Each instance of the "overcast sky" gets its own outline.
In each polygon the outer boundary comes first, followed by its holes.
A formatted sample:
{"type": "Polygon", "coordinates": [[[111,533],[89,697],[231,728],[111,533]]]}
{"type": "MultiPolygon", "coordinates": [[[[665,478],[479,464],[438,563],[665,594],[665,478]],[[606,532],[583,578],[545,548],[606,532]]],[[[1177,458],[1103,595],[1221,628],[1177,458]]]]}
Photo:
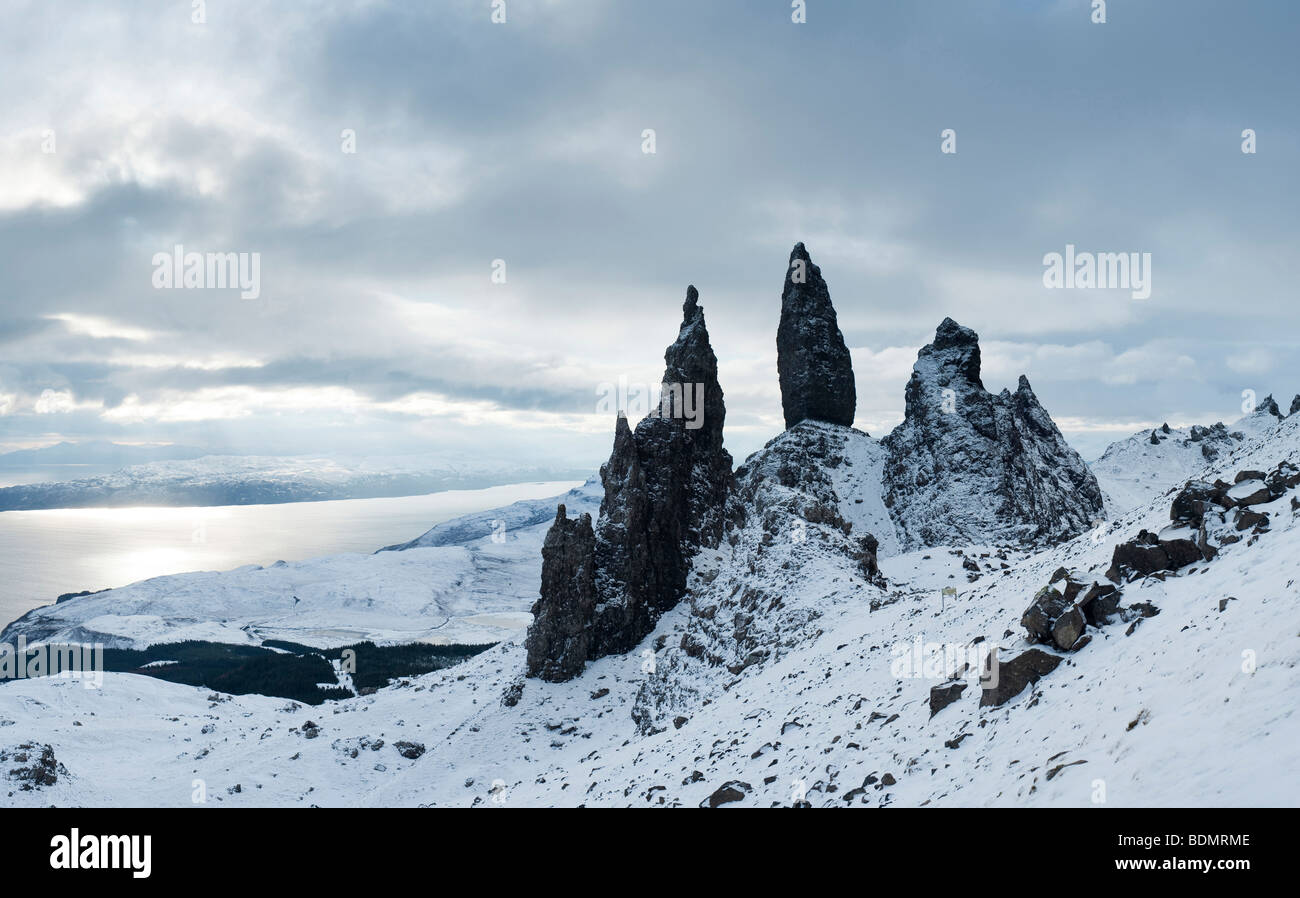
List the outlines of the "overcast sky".
{"type": "Polygon", "coordinates": [[[855,363],[859,427],[881,437],[901,419],[904,385],[918,349],[947,315],[981,334],[985,385],[996,392],[1026,372],[1043,404],[1085,457],[1141,426],[1235,420],[1246,388],[1288,401],[1299,388],[1296,282],[1300,14],[1293,2],[1110,0],[1106,24],[1093,24],[1091,0],[807,1],[807,24],[792,24],[790,2],[505,0],[506,23],[494,25],[490,0],[436,3],[207,1],[200,24],[190,2],[4,2],[0,28],[0,452],[68,439],[167,442],[244,452],[458,452],[596,464],[608,454],[614,422],[595,410],[600,383],[658,381],[688,283],[698,286],[727,398],[727,446],[741,457],[781,430],[774,341],[787,253],[801,239],[823,270],[855,363]],[[1126,290],[1047,290],[1042,257],[1069,244],[1083,251],[1152,253],[1152,296],[1138,301],[1126,290]],[[262,290],[255,300],[228,289],[154,289],[154,256],[179,244],[194,252],[259,252],[262,290]],[[941,153],[941,131],[956,131],[956,154],[941,153]],[[1242,153],[1242,130],[1256,131],[1257,153],[1242,153]],[[505,260],[505,284],[491,281],[496,259],[505,260]],[[643,153],[645,129],[654,129],[655,153],[643,153]]]}

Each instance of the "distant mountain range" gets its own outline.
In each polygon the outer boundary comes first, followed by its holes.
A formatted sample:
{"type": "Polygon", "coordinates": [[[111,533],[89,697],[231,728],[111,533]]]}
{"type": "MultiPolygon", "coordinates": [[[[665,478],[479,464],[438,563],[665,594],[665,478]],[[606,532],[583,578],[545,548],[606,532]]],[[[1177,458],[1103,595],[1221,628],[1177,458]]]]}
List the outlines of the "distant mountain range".
{"type": "MultiPolygon", "coordinates": [[[[402,456],[351,458],[202,455],[129,465],[111,473],[76,479],[0,487],[0,511],[87,507],[244,505],[419,495],[451,489],[475,489],[528,480],[583,480],[588,472],[566,466],[540,464],[522,467],[517,462],[488,459],[447,460],[446,456],[402,456]]],[[[45,465],[52,456],[43,455],[45,465]]]]}
{"type": "Polygon", "coordinates": [[[99,440],[76,443],[65,441],[41,448],[20,450],[0,454],[0,469],[25,469],[59,465],[123,466],[176,459],[195,459],[213,452],[195,447],[176,445],[149,446],[131,445],[99,440]]]}

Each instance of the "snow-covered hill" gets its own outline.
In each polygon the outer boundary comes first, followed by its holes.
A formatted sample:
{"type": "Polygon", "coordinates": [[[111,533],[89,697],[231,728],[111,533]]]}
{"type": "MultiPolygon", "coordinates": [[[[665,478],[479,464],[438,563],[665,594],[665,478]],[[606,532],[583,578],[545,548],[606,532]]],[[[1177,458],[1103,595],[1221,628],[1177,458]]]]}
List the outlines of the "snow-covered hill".
{"type": "Polygon", "coordinates": [[[1107,499],[1107,512],[1112,516],[1137,507],[1168,490],[1170,486],[1198,475],[1223,455],[1263,438],[1275,430],[1283,416],[1270,396],[1258,407],[1229,426],[1220,423],[1184,428],[1171,428],[1166,424],[1151,431],[1142,431],[1110,445],[1099,459],[1089,464],[1107,499]]]}
{"type": "Polygon", "coordinates": [[[0,640],[13,645],[21,634],[29,640],[102,642],[107,647],[136,648],[191,639],[254,645],[268,639],[281,639],[312,646],[329,647],[364,640],[386,643],[426,640],[480,644],[506,638],[528,624],[541,566],[540,545],[558,500],[578,509],[594,511],[599,503],[596,485],[589,483],[558,498],[518,502],[505,508],[460,518],[434,528],[403,551],[384,551],[372,555],[350,554],[219,572],[199,572],[160,577],[35,609],[6,628],[0,640]]]}
{"type": "MultiPolygon", "coordinates": [[[[310,709],[256,696],[228,697],[130,675],[108,674],[101,691],[45,678],[0,686],[0,750],[38,757],[47,745],[59,772],[54,784],[0,793],[5,804],[191,805],[199,779],[208,803],[226,805],[787,805],[802,799],[814,805],[1300,805],[1300,715],[1286,698],[1300,689],[1300,526],[1297,490],[1251,509],[1270,515],[1266,529],[1220,548],[1218,558],[1122,585],[1124,605],[1142,610],[1089,632],[1091,642],[1071,654],[1039,646],[1060,665],[1001,706],[981,707],[978,681],[932,716],[932,689],[950,681],[899,667],[913,647],[999,645],[1002,664],[1030,650],[1020,615],[1058,567],[1101,579],[1117,542],[1170,523],[1170,498],[1161,495],[1111,521],[1108,531],[1031,554],[980,546],[934,547],[878,560],[888,586],[873,582],[859,544],[865,522],[850,480],[821,474],[849,467],[816,465],[783,481],[769,472],[798,469],[817,440],[795,427],[748,461],[737,487],[754,505],[745,525],[696,560],[688,599],[667,613],[633,652],[598,659],[569,682],[522,681],[524,648],[517,638],[451,669],[404,681],[368,696],[310,709]]],[[[1234,472],[1300,462],[1300,416],[1292,416],[1263,439],[1223,455],[1212,473],[1231,483],[1234,472]]],[[[831,457],[843,429],[818,424],[831,457]]],[[[383,560],[435,549],[373,555],[383,560]]]]}

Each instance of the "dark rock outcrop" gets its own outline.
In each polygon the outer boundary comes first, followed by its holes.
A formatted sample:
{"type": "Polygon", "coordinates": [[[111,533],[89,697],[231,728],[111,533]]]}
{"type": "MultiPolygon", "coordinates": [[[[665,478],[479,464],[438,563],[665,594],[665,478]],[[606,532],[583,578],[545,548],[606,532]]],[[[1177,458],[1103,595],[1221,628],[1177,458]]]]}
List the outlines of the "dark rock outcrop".
{"type": "Polygon", "coordinates": [[[996,682],[982,690],[980,707],[1000,706],[1018,695],[1029,685],[1037,682],[1042,677],[1054,670],[1061,662],[1061,658],[1039,649],[1030,649],[1010,661],[998,664],[996,682]]]}
{"type": "Polygon", "coordinates": [[[1174,497],[1170,510],[1171,525],[1158,535],[1142,529],[1135,537],[1115,547],[1107,577],[1114,582],[1176,570],[1197,561],[1215,559],[1220,548],[1241,539],[1230,532],[1251,530],[1254,535],[1266,532],[1270,524],[1269,514],[1253,510],[1252,506],[1271,503],[1300,484],[1300,469],[1284,460],[1269,471],[1247,469],[1236,472],[1231,485],[1219,478],[1214,483],[1198,480],[1187,481],[1174,497]]]}
{"type": "Polygon", "coordinates": [[[1087,530],[1103,513],[1103,498],[1096,479],[1081,457],[1068,445],[1023,375],[1014,394],[1006,390],[996,395],[985,390],[980,378],[980,352],[976,333],[946,317],[937,330],[934,342],[921,349],[905,394],[905,420],[882,441],[890,453],[884,469],[885,501],[908,548],[945,544],[1000,543],[1040,546],[1069,538],[1087,530]]]}
{"type": "Polygon", "coordinates": [[[1297,411],[1300,411],[1300,394],[1297,394],[1293,399],[1290,405],[1288,416],[1296,414],[1297,411]]]}
{"type": "Polygon", "coordinates": [[[856,390],[850,354],[839,328],[826,284],[802,243],[797,243],[791,253],[784,283],[780,321],[777,334],[778,370],[785,424],[789,428],[808,418],[851,427],[856,405],[856,390]]]}
{"type": "Polygon", "coordinates": [[[0,749],[0,764],[16,763],[21,766],[7,770],[8,776],[26,791],[55,785],[60,775],[67,775],[68,771],[62,763],[57,761],[52,747],[48,744],[38,745],[31,743],[23,743],[11,749],[0,749]]]}
{"type": "Polygon", "coordinates": [[[1136,537],[1115,546],[1112,555],[1112,563],[1105,576],[1116,584],[1123,579],[1132,579],[1164,571],[1174,571],[1195,561],[1208,560],[1198,543],[1195,532],[1188,530],[1179,531],[1186,534],[1172,538],[1155,534],[1143,529],[1136,537]]]}
{"type": "Polygon", "coordinates": [[[1021,623],[1027,630],[1032,641],[1052,644],[1065,652],[1074,648],[1085,628],[1086,622],[1083,614],[1072,600],[1049,585],[1040,590],[1029,607],[1022,616],[1021,623]]]}
{"type": "MultiPolygon", "coordinates": [[[[534,619],[525,638],[528,675],[555,681],[566,680],[580,673],[589,655],[590,640],[589,631],[590,619],[595,606],[594,549],[595,541],[590,514],[573,520],[567,517],[565,506],[561,504],[543,545],[541,596],[532,608],[534,619]]],[[[621,425],[626,428],[625,419],[620,418],[621,425]]]]}
{"type": "Polygon", "coordinates": [[[715,808],[725,804],[743,800],[752,792],[753,788],[749,783],[736,780],[725,783],[700,803],[700,808],[715,808]]]}
{"type": "Polygon", "coordinates": [[[955,681],[931,688],[929,704],[930,708],[930,717],[933,718],[940,711],[957,700],[965,690],[969,684],[963,681],[955,681]]]}
{"type": "Polygon", "coordinates": [[[568,521],[562,506],[544,544],[541,595],[533,610],[536,618],[526,640],[528,650],[527,675],[563,681],[579,674],[588,660],[631,650],[653,627],[658,618],[684,596],[692,558],[700,548],[716,546],[722,538],[733,487],[732,462],[722,443],[725,408],[717,367],[695,287],[689,287],[683,309],[683,319],[677,340],[666,349],[662,404],[632,430],[624,416],[617,419],[613,452],[600,472],[605,493],[595,528],[588,519],[568,521]],[[683,409],[683,396],[702,397],[698,408],[683,409]]]}
{"type": "Polygon", "coordinates": [[[868,533],[862,538],[860,551],[861,555],[860,564],[863,576],[867,581],[883,588],[888,585],[886,580],[880,570],[878,564],[879,540],[872,534],[868,533]]]}
{"type": "Polygon", "coordinates": [[[1266,414],[1278,419],[1285,417],[1274,398],[1269,394],[1257,405],[1256,412],[1266,414]]]}

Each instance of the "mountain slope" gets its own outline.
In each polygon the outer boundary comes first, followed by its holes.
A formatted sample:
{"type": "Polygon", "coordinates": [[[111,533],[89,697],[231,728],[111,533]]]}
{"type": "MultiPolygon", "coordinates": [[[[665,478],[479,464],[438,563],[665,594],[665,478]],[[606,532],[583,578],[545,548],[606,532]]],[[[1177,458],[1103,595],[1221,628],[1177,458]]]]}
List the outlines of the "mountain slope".
{"type": "MultiPolygon", "coordinates": [[[[500,700],[520,683],[525,652],[514,640],[456,667],[323,708],[307,709],[253,696],[207,699],[207,692],[126,675],[108,675],[101,691],[53,680],[19,681],[0,687],[0,731],[7,743],[48,744],[67,771],[55,785],[7,797],[8,804],[190,804],[193,778],[205,781],[210,803],[228,805],[695,805],[721,802],[765,806],[804,798],[813,805],[1065,805],[1296,805],[1300,799],[1300,716],[1284,697],[1300,689],[1300,605],[1296,589],[1300,528],[1290,494],[1262,507],[1273,523],[1255,539],[1224,546],[1215,560],[1125,585],[1125,604],[1157,606],[1160,613],[1092,630],[1093,642],[1061,658],[1061,666],[1001,707],[979,708],[977,683],[932,717],[931,690],[947,678],[899,675],[898,650],[915,644],[969,646],[978,636],[1002,644],[1004,660],[1030,649],[1018,620],[1034,594],[1060,566],[1101,576],[1116,542],[1170,521],[1165,496],[1123,515],[1096,544],[1088,535],[1031,555],[977,547],[922,550],[879,560],[887,588],[868,581],[850,533],[838,525],[855,504],[850,494],[828,504],[823,470],[782,480],[760,472],[795,467],[819,440],[796,429],[751,459],[739,483],[758,510],[731,541],[702,553],[691,579],[691,599],[670,610],[632,653],[601,658],[570,682],[527,681],[510,707],[500,700]],[[397,739],[420,743],[424,753],[410,760],[393,747],[397,739]],[[796,509],[803,522],[804,540],[790,539],[796,509]]],[[[1220,466],[1219,475],[1300,459],[1300,418],[1220,466]]]]}
{"type": "Polygon", "coordinates": [[[1108,446],[1103,455],[1090,465],[1107,500],[1108,513],[1113,516],[1146,503],[1172,486],[1197,476],[1222,456],[1261,439],[1273,432],[1280,422],[1276,405],[1269,396],[1265,403],[1229,426],[1219,423],[1204,427],[1172,428],[1167,424],[1148,432],[1142,431],[1108,446]]]}

